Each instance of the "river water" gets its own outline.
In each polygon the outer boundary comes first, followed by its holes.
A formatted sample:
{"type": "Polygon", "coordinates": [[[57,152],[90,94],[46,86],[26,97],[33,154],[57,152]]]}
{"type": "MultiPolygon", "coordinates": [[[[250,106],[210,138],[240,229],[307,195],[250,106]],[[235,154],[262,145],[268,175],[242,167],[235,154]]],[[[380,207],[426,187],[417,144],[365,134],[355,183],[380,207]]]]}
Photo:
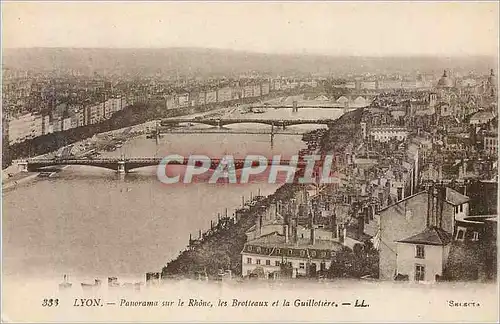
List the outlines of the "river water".
{"type": "MultiPolygon", "coordinates": [[[[62,273],[79,278],[92,278],[98,276],[111,276],[142,278],[147,271],[160,271],[163,266],[186,247],[190,233],[196,238],[199,229],[208,229],[211,220],[217,220],[217,213],[224,214],[227,207],[230,216],[242,203],[242,195],[247,199],[259,191],[264,195],[271,194],[279,185],[259,183],[242,185],[198,183],[169,186],[160,183],[156,176],[156,167],[148,167],[140,169],[123,177],[110,170],[83,166],[69,166],[51,178],[46,178],[23,184],[3,193],[3,277],[62,278],[62,273]]],[[[275,135],[272,147],[269,134],[255,135],[231,134],[165,134],[158,143],[143,136],[130,139],[118,151],[102,153],[107,156],[124,154],[128,156],[162,156],[166,154],[202,154],[219,157],[224,154],[232,154],[236,157],[244,157],[246,153],[267,155],[276,154],[292,155],[305,145],[298,135],[275,135]]],[[[261,114],[244,114],[245,118],[287,119],[338,118],[343,111],[332,109],[303,109],[293,114],[290,109],[278,110],[270,109],[261,114]]],[[[266,129],[270,126],[255,124],[228,125],[232,129],[266,129]]],[[[325,126],[311,125],[299,125],[290,129],[304,131],[325,126]]],[[[241,117],[240,112],[233,112],[232,117],[241,117]]]]}

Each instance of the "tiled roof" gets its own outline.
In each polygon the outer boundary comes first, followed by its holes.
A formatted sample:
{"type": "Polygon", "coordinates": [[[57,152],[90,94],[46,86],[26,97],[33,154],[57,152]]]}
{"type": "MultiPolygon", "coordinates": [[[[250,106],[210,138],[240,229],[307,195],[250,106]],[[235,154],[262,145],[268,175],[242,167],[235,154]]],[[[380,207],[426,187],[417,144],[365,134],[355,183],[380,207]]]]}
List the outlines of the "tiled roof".
{"type": "Polygon", "coordinates": [[[469,197],[466,196],[450,188],[446,187],[446,201],[453,205],[460,205],[469,201],[469,197]]]}
{"type": "Polygon", "coordinates": [[[316,239],[314,246],[310,244],[310,240],[307,238],[298,238],[297,244],[291,242],[285,243],[285,236],[275,232],[266,235],[262,236],[254,240],[247,242],[247,244],[252,245],[256,245],[274,247],[306,248],[322,249],[335,250],[342,248],[342,244],[335,241],[316,239]]]}
{"type": "Polygon", "coordinates": [[[451,234],[439,228],[435,227],[427,228],[422,232],[397,242],[406,243],[418,244],[431,245],[446,245],[450,243],[452,239],[451,234]]]}
{"type": "Polygon", "coordinates": [[[360,242],[364,242],[368,241],[373,237],[365,233],[359,233],[359,232],[356,228],[348,227],[346,233],[347,237],[356,240],[360,242]]]}
{"type": "Polygon", "coordinates": [[[423,194],[427,194],[427,191],[424,190],[414,194],[414,195],[409,196],[404,198],[405,199],[400,200],[397,202],[393,204],[391,204],[379,210],[379,214],[380,213],[384,211],[387,210],[392,207],[397,205],[408,200],[412,199],[417,196],[423,194]]]}
{"type": "Polygon", "coordinates": [[[479,111],[473,115],[470,119],[470,121],[476,121],[489,120],[494,118],[495,117],[492,112],[488,111],[479,111]]]}

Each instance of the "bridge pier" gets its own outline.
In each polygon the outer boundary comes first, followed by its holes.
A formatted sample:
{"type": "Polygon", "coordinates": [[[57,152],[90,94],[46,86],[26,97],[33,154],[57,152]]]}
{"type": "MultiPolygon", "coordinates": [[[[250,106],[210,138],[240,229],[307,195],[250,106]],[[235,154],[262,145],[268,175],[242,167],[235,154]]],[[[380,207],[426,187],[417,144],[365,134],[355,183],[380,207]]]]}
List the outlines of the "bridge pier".
{"type": "Polygon", "coordinates": [[[117,172],[120,174],[125,174],[126,172],[125,161],[118,161],[117,166],[117,172]]]}
{"type": "Polygon", "coordinates": [[[274,141],[274,123],[271,123],[271,129],[270,138],[271,148],[273,147],[274,141]]]}
{"type": "Polygon", "coordinates": [[[17,165],[18,167],[18,171],[21,172],[29,172],[28,166],[28,162],[26,161],[18,161],[17,165]]]}

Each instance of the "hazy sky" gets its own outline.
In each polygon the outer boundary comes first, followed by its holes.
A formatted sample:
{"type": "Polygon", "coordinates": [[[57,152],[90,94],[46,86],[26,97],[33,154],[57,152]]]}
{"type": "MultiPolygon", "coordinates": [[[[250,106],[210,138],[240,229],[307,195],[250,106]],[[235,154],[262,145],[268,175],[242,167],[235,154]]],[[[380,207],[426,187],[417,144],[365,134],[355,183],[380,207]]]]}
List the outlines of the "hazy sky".
{"type": "Polygon", "coordinates": [[[4,47],[204,47],[279,53],[303,53],[370,55],[397,55],[416,54],[459,55],[476,54],[497,55],[499,35],[498,2],[433,3],[408,3],[280,2],[271,3],[257,2],[212,2],[208,3],[186,2],[89,2],[85,3],[45,2],[2,2],[2,34],[4,47]]]}

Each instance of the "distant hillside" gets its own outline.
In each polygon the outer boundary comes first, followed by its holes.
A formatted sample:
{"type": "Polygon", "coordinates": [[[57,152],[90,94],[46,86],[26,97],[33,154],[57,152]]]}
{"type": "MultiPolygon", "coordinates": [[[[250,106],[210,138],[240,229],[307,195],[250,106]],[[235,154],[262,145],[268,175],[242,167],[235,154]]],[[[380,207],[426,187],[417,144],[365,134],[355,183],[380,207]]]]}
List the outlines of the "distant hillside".
{"type": "Polygon", "coordinates": [[[4,67],[18,69],[40,70],[69,69],[78,70],[85,74],[102,73],[135,74],[173,73],[206,75],[211,74],[238,74],[250,71],[275,74],[312,73],[349,73],[408,72],[417,70],[424,73],[436,73],[445,68],[458,70],[466,72],[473,70],[480,72],[485,72],[496,65],[496,58],[488,57],[443,58],[435,57],[339,57],[312,55],[294,55],[266,54],[214,49],[184,48],[152,49],[115,49],[93,48],[24,48],[22,49],[4,49],[3,55],[4,67]]]}

